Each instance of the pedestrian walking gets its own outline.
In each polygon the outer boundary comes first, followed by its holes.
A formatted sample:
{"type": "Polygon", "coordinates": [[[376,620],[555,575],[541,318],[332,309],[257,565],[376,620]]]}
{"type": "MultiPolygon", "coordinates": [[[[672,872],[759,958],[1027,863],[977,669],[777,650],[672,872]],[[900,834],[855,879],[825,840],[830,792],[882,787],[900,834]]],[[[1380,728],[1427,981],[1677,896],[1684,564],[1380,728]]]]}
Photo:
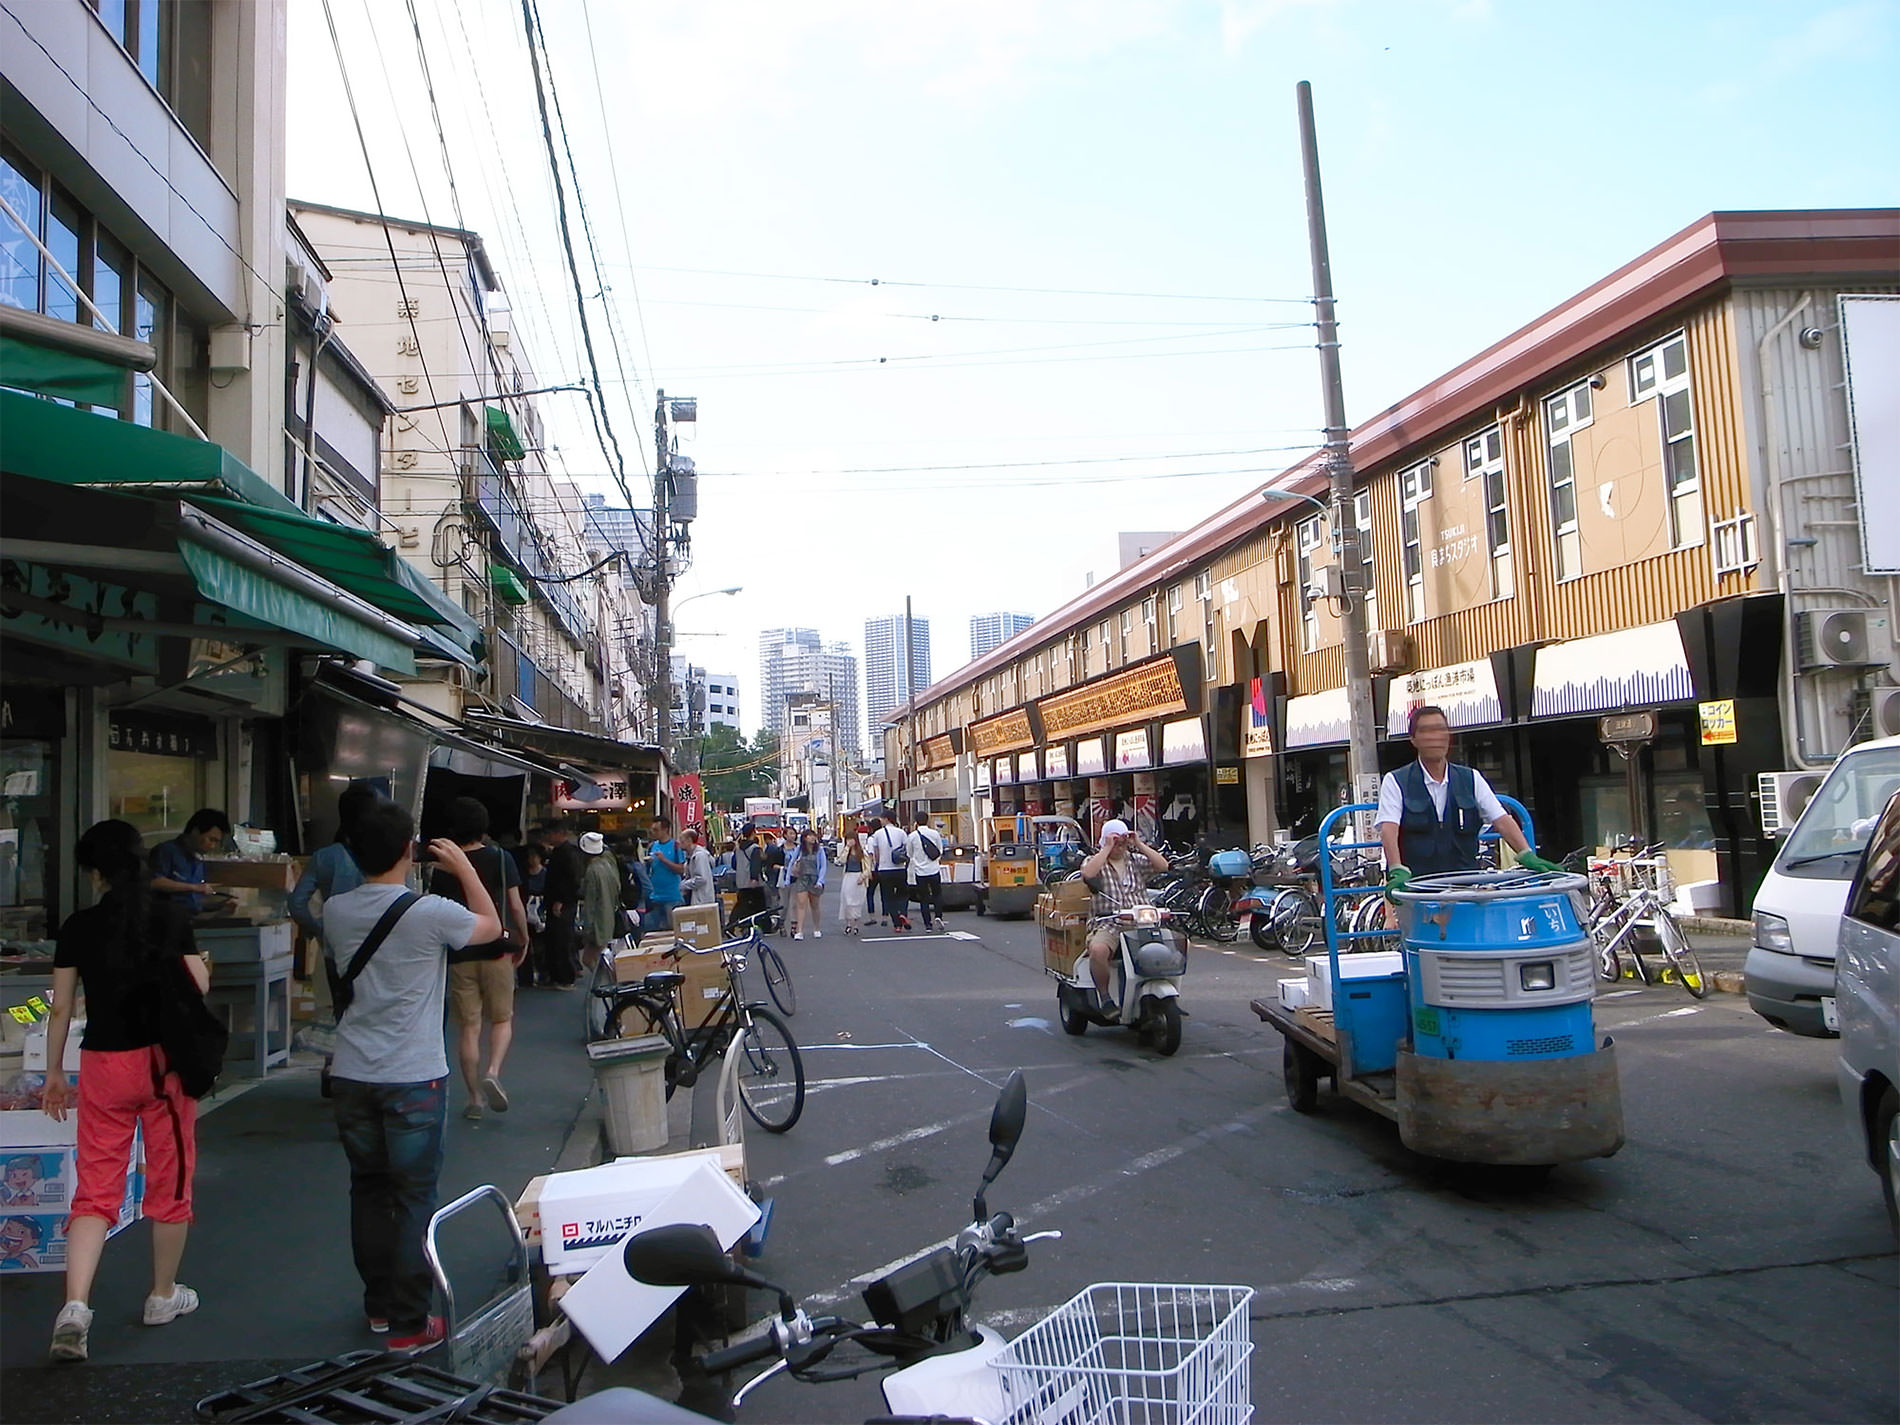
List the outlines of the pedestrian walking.
{"type": "MultiPolygon", "coordinates": [[[[287,912],[305,933],[319,944],[334,1019],[337,998],[337,972],[331,947],[323,940],[320,916],[320,905],[359,886],[364,878],[349,848],[349,836],[353,823],[362,812],[383,798],[374,783],[366,779],[353,779],[339,795],[337,804],[338,828],[334,840],[315,851],[301,877],[287,899],[287,912]],[[319,911],[311,910],[312,898],[318,898],[319,911]]],[[[327,1055],[319,1079],[321,1096],[330,1097],[331,1056],[327,1055]]]]}
{"type": "Polygon", "coordinates": [[[680,836],[683,858],[687,868],[681,884],[685,904],[698,906],[719,904],[714,877],[713,859],[696,829],[688,828],[680,836]]]}
{"type": "Polygon", "coordinates": [[[762,860],[763,851],[749,825],[741,831],[736,847],[734,867],[735,899],[733,923],[742,924],[747,918],[764,914],[767,908],[762,860]]]}
{"type": "Polygon", "coordinates": [[[920,906],[923,929],[928,932],[941,925],[941,862],[944,846],[941,834],[931,829],[931,816],[920,810],[914,817],[914,828],[907,840],[907,888],[911,897],[920,906]]]}
{"type": "Polygon", "coordinates": [[[822,938],[822,895],[827,881],[828,863],[816,831],[807,830],[801,834],[796,851],[788,863],[785,874],[785,884],[790,894],[793,940],[802,940],[809,929],[813,939],[822,938]]]}
{"type": "Polygon", "coordinates": [[[767,907],[775,912],[786,909],[786,899],[782,886],[784,868],[788,858],[783,838],[779,830],[768,828],[764,834],[761,862],[767,907]]]}
{"type": "Polygon", "coordinates": [[[883,914],[897,932],[907,932],[910,927],[907,911],[907,883],[908,839],[900,824],[880,816],[870,818],[873,829],[865,847],[871,858],[883,914]]]}
{"type": "Polygon", "coordinates": [[[125,1195],[135,1127],[143,1133],[148,1181],[141,1214],[152,1223],[153,1275],[141,1316],[146,1325],[164,1325],[198,1308],[198,1294],[175,1279],[192,1219],[196,1101],[186,1094],[161,1045],[160,998],[162,976],[185,978],[201,997],[210,982],[210,967],[197,951],[184,907],[153,892],[140,833],[125,821],[111,820],[92,825],[77,841],[74,861],[88,876],[98,902],[69,916],[59,929],[53,966],[53,1005],[47,1032],[48,1071],[41,1105],[59,1123],[73,1106],[74,1090],[61,1070],[76,996],[82,986],[88,1013],[80,1050],[75,1188],[67,1222],[65,1302],[56,1318],[50,1352],[56,1362],[88,1359],[92,1285],[110,1227],[117,1221],[125,1195]]]}
{"type": "Polygon", "coordinates": [[[517,849],[517,856],[530,940],[529,952],[517,968],[516,981],[518,988],[533,988],[537,981],[538,967],[542,965],[545,957],[544,938],[546,929],[545,908],[545,891],[547,872],[547,855],[544,847],[530,842],[517,849]]]}
{"type": "Polygon", "coordinates": [[[542,976],[544,983],[563,990],[574,986],[578,970],[578,938],[577,921],[586,859],[574,843],[572,824],[562,819],[543,824],[542,835],[548,850],[548,865],[544,893],[544,919],[542,976]]]}
{"type": "Polygon", "coordinates": [[[324,907],[323,926],[343,968],[347,1002],[339,1018],[334,1066],[334,1105],[338,1133],[350,1167],[351,1244],[369,1330],[388,1334],[391,1350],[421,1348],[444,1338],[444,1319],[429,1312],[434,1281],[424,1255],[424,1234],[435,1207],[442,1159],[448,1067],[442,1030],[448,952],[498,939],[504,930],[489,891],[463,849],[447,837],[429,842],[427,852],[459,881],[465,903],[408,891],[414,821],[402,806],[385,801],[362,814],[352,844],[366,883],[324,907]]]}
{"type": "Polygon", "coordinates": [[[841,912],[843,920],[843,934],[860,936],[865,915],[867,875],[861,839],[855,830],[847,835],[842,851],[842,861],[844,876],[841,892],[841,912]]]}
{"type": "Polygon", "coordinates": [[[650,886],[648,913],[642,926],[646,930],[668,930],[671,926],[671,911],[683,902],[681,880],[687,870],[680,845],[674,838],[670,821],[662,816],[651,821],[647,868],[650,886]]]}
{"type": "Polygon", "coordinates": [[[582,967],[590,979],[600,958],[618,932],[623,887],[621,870],[614,857],[608,854],[604,834],[588,831],[579,838],[579,849],[585,859],[582,884],[580,932],[582,967]]]}
{"type": "MultiPolygon", "coordinates": [[[[479,1121],[487,1110],[506,1113],[510,1104],[500,1076],[512,1043],[516,973],[528,952],[530,941],[519,871],[510,855],[488,841],[489,815],[486,805],[473,797],[457,797],[447,806],[446,833],[468,855],[506,926],[502,937],[449,953],[448,992],[457,1031],[457,1061],[468,1095],[463,1117],[479,1121]],[[481,1049],[484,1025],[489,1036],[486,1060],[481,1049]]],[[[432,894],[466,904],[458,876],[438,865],[429,879],[432,894]]]]}

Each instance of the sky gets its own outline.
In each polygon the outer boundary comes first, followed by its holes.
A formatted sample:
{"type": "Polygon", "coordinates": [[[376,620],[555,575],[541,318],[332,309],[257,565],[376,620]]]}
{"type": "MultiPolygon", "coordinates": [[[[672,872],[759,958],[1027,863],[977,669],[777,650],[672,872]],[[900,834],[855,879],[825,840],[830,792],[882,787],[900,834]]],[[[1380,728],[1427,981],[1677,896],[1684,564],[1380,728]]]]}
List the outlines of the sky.
{"type": "MultiPolygon", "coordinates": [[[[1714,209],[1894,206],[1900,193],[1900,0],[1550,4],[1532,0],[710,0],[535,0],[605,285],[579,248],[602,383],[635,494],[649,488],[653,392],[697,397],[699,418],[681,445],[702,473],[693,562],[675,597],[741,585],[679,614],[679,651],[740,679],[746,727],[759,725],[756,631],[802,625],[860,647],[864,620],[913,608],[932,623],[935,677],[965,661],[969,617],[1001,608],[1045,615],[1115,569],[1117,531],[1184,529],[1272,480],[1317,443],[1321,409],[1294,84],[1313,82],[1349,421],[1362,421],[1714,209]]],[[[483,233],[514,306],[518,336],[548,385],[585,374],[518,0],[290,0],[290,194],[471,227],[483,233]],[[368,141],[373,190],[338,74],[340,49],[368,141]]],[[[547,405],[556,462],[590,491],[617,491],[585,411],[547,405]]]]}

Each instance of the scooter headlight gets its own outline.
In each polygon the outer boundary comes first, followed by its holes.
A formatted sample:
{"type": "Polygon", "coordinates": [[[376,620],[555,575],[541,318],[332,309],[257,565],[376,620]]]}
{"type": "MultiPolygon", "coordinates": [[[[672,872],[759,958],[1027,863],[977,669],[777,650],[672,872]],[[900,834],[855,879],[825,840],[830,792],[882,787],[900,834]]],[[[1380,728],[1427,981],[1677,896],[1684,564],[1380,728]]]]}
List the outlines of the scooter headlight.
{"type": "Polygon", "coordinates": [[[1518,968],[1521,988],[1528,992],[1551,990],[1555,988],[1555,966],[1553,961],[1521,962],[1518,968]]]}
{"type": "Polygon", "coordinates": [[[1161,924],[1162,914],[1159,908],[1151,904],[1144,904],[1134,908],[1133,917],[1136,924],[1145,927],[1161,924]]]}

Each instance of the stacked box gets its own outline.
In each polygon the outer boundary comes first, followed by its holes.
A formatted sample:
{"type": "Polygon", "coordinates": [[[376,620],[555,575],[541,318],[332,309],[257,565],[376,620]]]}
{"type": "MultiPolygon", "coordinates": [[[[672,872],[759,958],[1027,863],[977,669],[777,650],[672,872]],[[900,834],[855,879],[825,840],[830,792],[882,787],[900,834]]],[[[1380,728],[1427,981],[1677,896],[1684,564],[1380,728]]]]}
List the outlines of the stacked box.
{"type": "MultiPolygon", "coordinates": [[[[37,1108],[0,1112],[0,1271],[26,1274],[63,1272],[66,1265],[66,1220],[77,1186],[76,1163],[77,1115],[70,1112],[63,1123],[53,1121],[37,1108]]],[[[144,1190],[143,1140],[136,1133],[126,1179],[126,1191],[116,1222],[109,1228],[108,1236],[117,1234],[136,1219],[144,1190]]]]}
{"type": "MultiPolygon", "coordinates": [[[[689,1028],[699,1024],[726,990],[728,982],[722,955],[710,953],[675,952],[672,935],[647,937],[640,946],[621,949],[614,956],[615,979],[619,983],[635,983],[649,973],[662,970],[678,971],[686,977],[678,991],[683,1015],[689,1028]]],[[[645,1032],[643,1027],[629,1025],[627,1033],[645,1032]]]]}

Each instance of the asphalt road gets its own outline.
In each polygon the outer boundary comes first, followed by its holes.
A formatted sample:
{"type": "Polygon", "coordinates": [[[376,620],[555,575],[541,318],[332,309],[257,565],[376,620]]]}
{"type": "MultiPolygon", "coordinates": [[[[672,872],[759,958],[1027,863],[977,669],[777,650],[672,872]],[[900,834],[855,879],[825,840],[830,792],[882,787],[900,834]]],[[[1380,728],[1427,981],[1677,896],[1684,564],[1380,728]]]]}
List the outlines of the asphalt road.
{"type": "MultiPolygon", "coordinates": [[[[787,1136],[750,1136],[751,1170],[778,1202],[763,1272],[819,1308],[854,1314],[863,1282],[952,1234],[968,1219],[994,1093],[1012,1067],[1026,1071],[1032,1108],[1020,1150],[989,1199],[1031,1229],[1062,1228],[1064,1240],[1035,1246],[1028,1271],[983,1284],[977,1312],[1013,1334],[1094,1280],[1251,1284],[1257,1419],[1380,1421],[1856,1421],[1900,1419],[1900,1336],[1894,1248],[1873,1173],[1852,1155],[1831,1081],[1832,1045],[1771,1031],[1734,995],[1693,1003],[1673,986],[1620,991],[1598,1002],[1598,1022],[1618,1043],[1629,1142],[1617,1157],[1563,1168],[1530,1190],[1410,1155],[1386,1120],[1327,1096],[1315,1117],[1292,1113],[1280,1088],[1280,1039],[1246,1008],[1292,966],[1247,945],[1196,952],[1184,991],[1190,1016],[1179,1056],[1162,1060],[1124,1031],[1060,1032],[1032,924],[952,915],[953,936],[782,941],[800,990],[793,1030],[805,1047],[811,1093],[804,1116],[787,1136]]],[[[815,1387],[774,1380],[748,1401],[742,1419],[855,1422],[882,1409],[871,1381],[815,1387]]]]}

